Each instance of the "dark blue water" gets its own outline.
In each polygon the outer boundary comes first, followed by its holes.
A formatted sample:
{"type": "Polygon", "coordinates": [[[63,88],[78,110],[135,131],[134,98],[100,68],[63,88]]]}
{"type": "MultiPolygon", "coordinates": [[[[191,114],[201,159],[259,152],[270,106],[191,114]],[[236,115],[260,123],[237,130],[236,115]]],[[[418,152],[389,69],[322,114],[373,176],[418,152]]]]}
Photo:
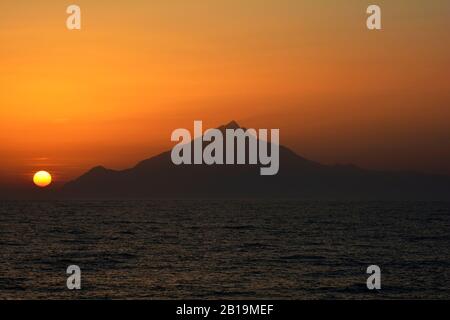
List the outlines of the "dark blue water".
{"type": "Polygon", "coordinates": [[[13,202],[0,202],[0,298],[39,299],[114,298],[155,299],[207,298],[346,299],[372,298],[391,299],[407,298],[432,299],[450,299],[450,203],[431,203],[373,202],[363,203],[268,201],[208,201],[13,202]],[[371,292],[366,289],[366,267],[372,264],[380,265],[382,272],[382,291],[371,292]],[[66,289],[66,268],[74,263],[82,268],[82,291],[70,291],[66,289]]]}

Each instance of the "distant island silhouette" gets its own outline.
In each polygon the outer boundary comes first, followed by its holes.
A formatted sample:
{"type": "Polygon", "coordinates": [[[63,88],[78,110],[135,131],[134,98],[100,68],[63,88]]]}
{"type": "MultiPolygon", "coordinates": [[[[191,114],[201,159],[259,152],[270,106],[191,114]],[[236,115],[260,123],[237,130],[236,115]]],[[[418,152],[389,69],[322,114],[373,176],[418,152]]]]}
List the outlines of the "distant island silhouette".
{"type": "MultiPolygon", "coordinates": [[[[303,158],[284,146],[280,146],[280,170],[276,176],[260,176],[259,171],[260,165],[211,165],[179,166],[172,164],[170,150],[140,162],[134,168],[118,171],[99,166],[95,167],[76,179],[64,185],[57,193],[57,198],[98,199],[136,199],[169,198],[275,198],[317,200],[448,200],[450,193],[450,177],[443,175],[433,175],[405,172],[388,172],[368,170],[351,165],[325,165],[303,158]]],[[[241,128],[237,122],[233,121],[219,128],[220,130],[241,128]]]]}

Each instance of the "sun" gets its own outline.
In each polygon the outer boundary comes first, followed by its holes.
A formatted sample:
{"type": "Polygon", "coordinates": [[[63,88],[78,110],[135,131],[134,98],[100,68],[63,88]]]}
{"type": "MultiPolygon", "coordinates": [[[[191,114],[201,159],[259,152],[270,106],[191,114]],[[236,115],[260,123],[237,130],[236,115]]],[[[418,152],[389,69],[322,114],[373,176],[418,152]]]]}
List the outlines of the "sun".
{"type": "Polygon", "coordinates": [[[52,176],[46,171],[39,171],[34,174],[33,181],[35,185],[44,188],[42,187],[46,187],[51,184],[52,180],[52,176]]]}

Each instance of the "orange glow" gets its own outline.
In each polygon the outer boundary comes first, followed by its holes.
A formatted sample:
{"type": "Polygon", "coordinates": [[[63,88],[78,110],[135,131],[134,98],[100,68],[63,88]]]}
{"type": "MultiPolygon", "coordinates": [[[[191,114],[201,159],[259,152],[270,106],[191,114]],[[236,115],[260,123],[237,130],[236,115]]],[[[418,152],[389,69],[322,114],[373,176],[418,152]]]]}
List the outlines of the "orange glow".
{"type": "Polygon", "coordinates": [[[52,181],[52,177],[51,176],[48,172],[44,171],[38,171],[40,172],[36,172],[33,178],[33,181],[36,186],[44,188],[50,185],[52,181]]]}
{"type": "Polygon", "coordinates": [[[170,134],[174,129],[191,127],[193,120],[202,120],[206,127],[216,127],[235,119],[242,126],[254,128],[280,128],[281,143],[306,157],[324,163],[351,163],[368,168],[450,173],[450,125],[450,44],[448,40],[450,1],[382,1],[384,30],[370,33],[366,28],[366,6],[359,1],[274,0],[124,1],[77,1],[81,8],[82,30],[73,32],[66,29],[66,5],[47,0],[37,1],[0,1],[0,169],[0,182],[27,184],[34,168],[46,168],[62,183],[75,178],[97,165],[118,169],[124,169],[171,147],[170,134]]]}

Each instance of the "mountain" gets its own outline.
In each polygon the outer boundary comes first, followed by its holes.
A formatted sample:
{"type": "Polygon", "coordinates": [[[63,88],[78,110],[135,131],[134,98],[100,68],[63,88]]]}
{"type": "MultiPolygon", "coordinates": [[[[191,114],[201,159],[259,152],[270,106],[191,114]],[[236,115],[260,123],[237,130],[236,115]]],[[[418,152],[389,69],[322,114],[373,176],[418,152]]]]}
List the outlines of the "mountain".
{"type": "MultiPolygon", "coordinates": [[[[138,163],[135,167],[120,171],[112,170],[99,166],[92,169],[75,180],[68,183],[57,193],[59,198],[113,198],[117,199],[162,198],[284,198],[303,199],[356,200],[448,200],[450,193],[450,177],[442,175],[428,175],[415,173],[370,171],[353,166],[328,166],[305,159],[284,146],[279,147],[280,168],[278,174],[273,176],[260,176],[260,165],[176,165],[172,163],[170,150],[138,163]]],[[[241,127],[233,120],[227,125],[217,128],[223,132],[227,129],[236,129],[241,127]]]]}

